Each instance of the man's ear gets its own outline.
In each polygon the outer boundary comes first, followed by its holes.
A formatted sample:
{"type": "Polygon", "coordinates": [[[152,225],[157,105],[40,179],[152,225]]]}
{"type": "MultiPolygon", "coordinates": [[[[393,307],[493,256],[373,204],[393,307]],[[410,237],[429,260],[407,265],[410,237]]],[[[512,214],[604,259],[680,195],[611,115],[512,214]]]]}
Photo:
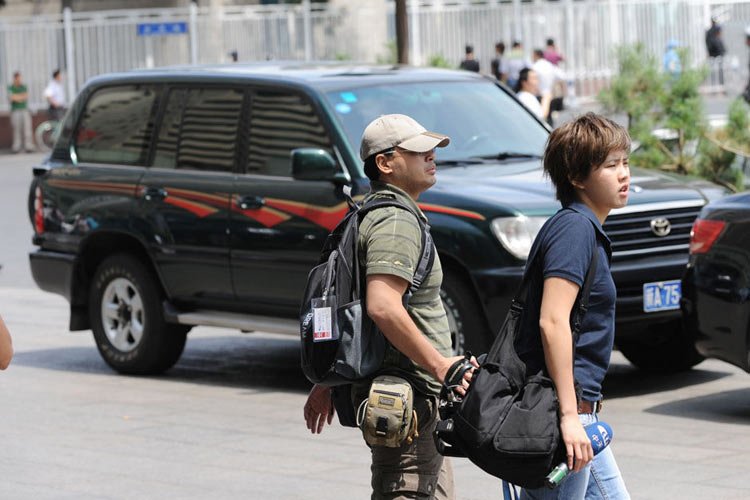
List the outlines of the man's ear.
{"type": "Polygon", "coordinates": [[[393,170],[389,163],[387,155],[383,154],[378,154],[375,159],[376,165],[381,174],[387,175],[392,174],[393,170]]]}

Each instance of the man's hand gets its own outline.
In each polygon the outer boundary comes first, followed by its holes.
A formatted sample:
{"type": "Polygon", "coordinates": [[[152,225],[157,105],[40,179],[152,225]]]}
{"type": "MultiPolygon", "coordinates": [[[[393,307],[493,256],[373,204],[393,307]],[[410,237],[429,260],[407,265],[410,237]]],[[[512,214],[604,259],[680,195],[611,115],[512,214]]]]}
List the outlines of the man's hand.
{"type": "Polygon", "coordinates": [[[335,412],[331,397],[331,388],[322,386],[315,384],[311,390],[304,406],[304,417],[306,421],[307,428],[314,434],[318,434],[322,432],[325,423],[331,424],[335,412]]]}
{"type": "MultiPolygon", "coordinates": [[[[479,367],[476,357],[472,356],[469,361],[474,367],[466,371],[461,381],[461,385],[455,388],[454,391],[462,396],[465,396],[472,379],[474,370],[479,367]]],[[[444,362],[438,369],[435,375],[439,382],[444,383],[449,369],[455,363],[464,359],[464,356],[456,356],[449,358],[444,358],[444,362]]]]}

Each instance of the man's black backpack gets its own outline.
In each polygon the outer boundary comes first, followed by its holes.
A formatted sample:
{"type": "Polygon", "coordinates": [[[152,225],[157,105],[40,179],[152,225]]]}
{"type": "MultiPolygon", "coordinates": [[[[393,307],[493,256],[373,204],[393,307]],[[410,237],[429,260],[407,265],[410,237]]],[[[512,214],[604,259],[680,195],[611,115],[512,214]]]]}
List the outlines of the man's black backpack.
{"type": "MultiPolygon", "coordinates": [[[[521,332],[522,316],[527,296],[530,277],[535,268],[535,251],[530,257],[527,270],[500,331],[487,355],[480,357],[480,368],[474,373],[469,390],[463,399],[457,399],[444,386],[439,407],[441,419],[434,434],[437,449],[442,455],[466,457],[490,474],[524,488],[538,488],[544,485],[545,476],[558,464],[566,459],[566,452],[559,428],[558,401],[553,382],[544,371],[527,376],[526,366],[515,350],[515,339],[521,332]]],[[[595,274],[598,252],[595,248],[586,278],[571,315],[571,328],[573,335],[573,354],[583,318],[587,309],[590,290],[595,274]]]]}
{"type": "MultiPolygon", "coordinates": [[[[411,208],[393,199],[371,199],[362,205],[356,204],[350,196],[350,191],[347,186],[344,191],[350,208],[348,213],[328,237],[321,254],[320,262],[309,274],[300,312],[301,362],[304,374],[311,382],[327,386],[337,386],[371,378],[381,369],[388,342],[366,313],[365,277],[360,265],[358,246],[359,224],[367,213],[375,209],[390,206],[414,212],[411,208]]],[[[428,226],[415,214],[422,230],[421,253],[412,284],[404,296],[404,307],[429,273],[434,262],[435,252],[428,226]]]]}

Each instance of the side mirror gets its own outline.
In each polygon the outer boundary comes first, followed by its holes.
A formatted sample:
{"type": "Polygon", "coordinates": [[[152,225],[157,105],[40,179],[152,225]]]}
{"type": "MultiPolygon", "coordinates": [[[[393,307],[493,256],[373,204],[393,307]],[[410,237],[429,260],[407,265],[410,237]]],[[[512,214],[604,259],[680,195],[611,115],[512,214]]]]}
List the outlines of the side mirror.
{"type": "Polygon", "coordinates": [[[292,175],[294,179],[301,180],[322,181],[343,182],[347,181],[346,176],[341,170],[331,155],[326,151],[322,149],[312,148],[299,148],[291,151],[292,167],[292,175]]]}

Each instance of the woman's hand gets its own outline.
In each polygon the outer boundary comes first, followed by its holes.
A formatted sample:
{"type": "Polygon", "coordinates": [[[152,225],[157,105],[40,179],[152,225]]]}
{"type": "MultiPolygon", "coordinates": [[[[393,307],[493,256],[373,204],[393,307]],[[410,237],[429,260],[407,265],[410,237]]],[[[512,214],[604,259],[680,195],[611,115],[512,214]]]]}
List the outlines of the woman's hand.
{"type": "Polygon", "coordinates": [[[593,458],[593,451],[590,440],[583,427],[579,419],[577,414],[561,416],[560,423],[562,437],[566,447],[568,469],[575,472],[582,470],[593,458]]]}

